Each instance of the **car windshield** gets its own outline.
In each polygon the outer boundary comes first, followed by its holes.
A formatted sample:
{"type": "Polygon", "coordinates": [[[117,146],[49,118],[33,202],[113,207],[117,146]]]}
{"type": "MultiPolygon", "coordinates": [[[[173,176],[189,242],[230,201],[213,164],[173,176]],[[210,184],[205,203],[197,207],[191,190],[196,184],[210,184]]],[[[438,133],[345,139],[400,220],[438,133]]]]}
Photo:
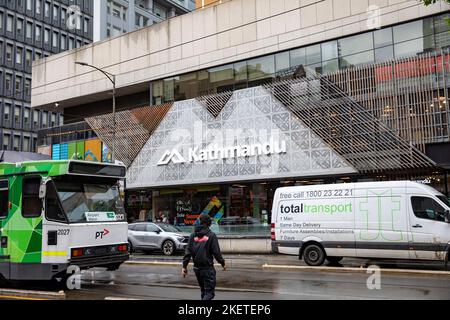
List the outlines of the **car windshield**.
{"type": "Polygon", "coordinates": [[[450,207],[450,203],[449,199],[442,195],[437,195],[437,198],[443,202],[447,207],[450,207]]]}
{"type": "Polygon", "coordinates": [[[178,228],[169,224],[157,224],[157,226],[161,228],[162,229],[164,230],[162,231],[168,232],[172,232],[177,233],[182,231],[178,228]]]}
{"type": "Polygon", "coordinates": [[[112,183],[102,184],[69,181],[55,181],[56,188],[64,210],[68,218],[70,223],[100,222],[125,221],[125,214],[117,185],[112,183]]]}

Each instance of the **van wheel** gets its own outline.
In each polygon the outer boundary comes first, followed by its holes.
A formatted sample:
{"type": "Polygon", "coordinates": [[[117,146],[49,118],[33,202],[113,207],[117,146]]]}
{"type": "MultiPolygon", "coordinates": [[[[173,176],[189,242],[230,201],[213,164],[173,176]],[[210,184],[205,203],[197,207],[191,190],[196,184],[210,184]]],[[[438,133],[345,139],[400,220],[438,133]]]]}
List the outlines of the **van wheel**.
{"type": "Polygon", "coordinates": [[[325,260],[326,256],[326,255],[322,247],[316,244],[309,244],[304,250],[303,254],[303,258],[307,265],[312,266],[319,266],[323,264],[325,260]]]}
{"type": "Polygon", "coordinates": [[[343,260],[343,257],[326,257],[326,260],[331,264],[336,264],[343,260]]]}

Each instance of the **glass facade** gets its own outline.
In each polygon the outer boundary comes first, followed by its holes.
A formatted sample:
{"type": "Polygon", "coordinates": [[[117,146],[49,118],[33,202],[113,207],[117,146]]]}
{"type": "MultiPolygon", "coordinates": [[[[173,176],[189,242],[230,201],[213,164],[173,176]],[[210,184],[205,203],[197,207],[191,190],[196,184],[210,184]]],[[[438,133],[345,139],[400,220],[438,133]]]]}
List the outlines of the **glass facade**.
{"type": "Polygon", "coordinates": [[[209,214],[215,221],[211,227],[218,235],[239,236],[268,236],[270,231],[271,212],[274,194],[278,187],[359,182],[398,180],[412,180],[432,186],[444,194],[448,194],[448,186],[447,182],[449,178],[444,172],[436,172],[432,174],[403,175],[391,176],[386,175],[366,176],[345,176],[339,177],[317,178],[250,183],[243,183],[216,185],[201,185],[167,189],[128,191],[126,205],[129,221],[161,221],[164,217],[168,218],[168,223],[175,225],[187,232],[191,232],[196,221],[200,214],[209,214]]]}
{"type": "Polygon", "coordinates": [[[277,72],[294,66],[305,65],[319,73],[332,73],[336,71],[361,65],[418,55],[439,49],[450,47],[450,27],[444,19],[449,14],[445,14],[368,32],[335,40],[278,53],[186,74],[173,78],[156,81],[152,84],[152,104],[161,104],[167,102],[184,100],[204,95],[236,90],[260,85],[271,82],[275,79],[277,72]]]}

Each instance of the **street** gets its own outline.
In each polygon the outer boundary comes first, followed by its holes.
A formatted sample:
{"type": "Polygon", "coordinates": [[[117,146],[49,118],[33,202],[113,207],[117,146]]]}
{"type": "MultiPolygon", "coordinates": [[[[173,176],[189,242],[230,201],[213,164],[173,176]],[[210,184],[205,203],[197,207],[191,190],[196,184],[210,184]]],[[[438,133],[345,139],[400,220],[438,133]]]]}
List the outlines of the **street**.
{"type": "MultiPolygon", "coordinates": [[[[300,266],[304,264],[295,257],[246,255],[247,256],[228,256],[229,270],[225,272],[217,267],[217,281],[216,300],[285,300],[334,299],[450,299],[450,274],[444,272],[435,265],[416,265],[414,270],[422,270],[428,274],[392,272],[381,272],[380,289],[368,290],[367,281],[371,274],[367,274],[364,270],[356,272],[342,272],[338,266],[335,271],[324,270],[320,268],[300,270],[262,268],[261,262],[283,265],[300,266]]],[[[166,300],[199,300],[199,291],[194,274],[191,268],[187,278],[182,278],[179,263],[181,256],[174,257],[135,255],[132,259],[140,264],[124,264],[116,272],[107,272],[102,269],[93,269],[83,272],[80,290],[66,290],[66,299],[71,300],[111,299],[166,300]]],[[[373,263],[362,260],[348,259],[343,261],[344,267],[373,263]]],[[[391,264],[380,263],[382,269],[386,267],[396,267],[391,264]]],[[[30,289],[49,290],[42,285],[30,289]]],[[[21,289],[26,289],[27,285],[21,285],[21,289]]],[[[409,265],[399,265],[405,268],[409,265]]]]}
{"type": "MultiPolygon", "coordinates": [[[[366,282],[369,275],[366,274],[319,272],[274,271],[243,268],[230,268],[226,273],[218,269],[218,284],[216,299],[251,300],[304,299],[450,299],[450,276],[443,277],[439,276],[428,277],[405,275],[383,275],[381,281],[381,290],[367,290],[366,282]]],[[[95,273],[94,282],[89,282],[92,278],[89,273],[85,275],[81,290],[67,291],[67,299],[103,299],[109,297],[140,299],[199,299],[199,291],[192,271],[185,280],[180,275],[180,268],[169,266],[145,266],[125,265],[112,276],[108,273],[102,272],[95,273]]]]}

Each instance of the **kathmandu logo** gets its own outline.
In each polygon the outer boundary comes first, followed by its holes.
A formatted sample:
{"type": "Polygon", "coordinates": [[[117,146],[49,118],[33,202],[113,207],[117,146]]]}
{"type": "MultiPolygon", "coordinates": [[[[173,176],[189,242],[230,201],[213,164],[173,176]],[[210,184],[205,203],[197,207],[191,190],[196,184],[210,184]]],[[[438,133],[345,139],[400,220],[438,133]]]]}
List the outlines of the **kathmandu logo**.
{"type": "Polygon", "coordinates": [[[213,160],[235,159],[235,158],[259,156],[265,155],[268,156],[274,154],[285,154],[287,151],[286,141],[277,141],[276,143],[272,137],[267,143],[259,143],[248,145],[225,147],[221,148],[217,144],[201,150],[199,147],[189,149],[187,153],[187,157],[184,156],[176,149],[166,151],[156,165],[161,166],[167,165],[171,162],[175,164],[190,163],[203,162],[213,160]]]}
{"type": "Polygon", "coordinates": [[[95,237],[95,239],[100,239],[98,238],[102,239],[107,235],[111,232],[110,231],[106,229],[102,230],[104,231],[97,231],[95,237]]]}

